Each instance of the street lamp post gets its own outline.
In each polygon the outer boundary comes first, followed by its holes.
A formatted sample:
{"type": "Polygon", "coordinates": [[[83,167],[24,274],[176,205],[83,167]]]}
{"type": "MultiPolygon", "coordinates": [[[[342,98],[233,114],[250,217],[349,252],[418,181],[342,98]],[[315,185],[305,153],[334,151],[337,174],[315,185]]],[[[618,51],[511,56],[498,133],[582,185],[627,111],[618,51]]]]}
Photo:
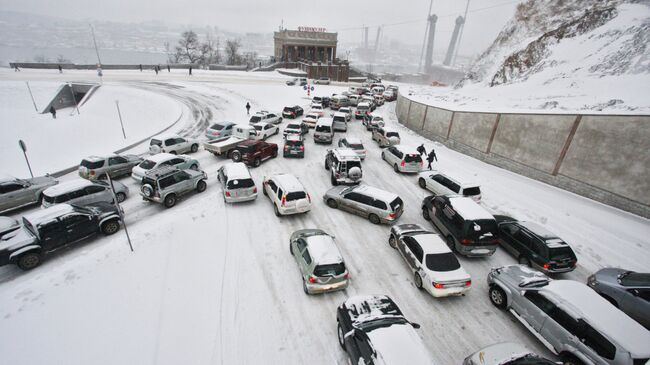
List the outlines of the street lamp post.
{"type": "Polygon", "coordinates": [[[25,143],[23,140],[19,140],[19,146],[23,152],[30,174],[32,178],[34,177],[29,161],[26,152],[27,148],[25,143]]]}

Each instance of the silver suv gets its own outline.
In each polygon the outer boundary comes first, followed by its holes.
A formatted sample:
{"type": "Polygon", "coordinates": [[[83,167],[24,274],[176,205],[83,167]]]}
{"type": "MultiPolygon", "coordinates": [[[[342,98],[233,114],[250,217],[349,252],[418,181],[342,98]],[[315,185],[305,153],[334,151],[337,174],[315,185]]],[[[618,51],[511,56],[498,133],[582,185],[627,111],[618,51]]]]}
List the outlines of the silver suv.
{"type": "MultiPolygon", "coordinates": [[[[83,179],[75,179],[60,183],[60,184],[50,187],[43,191],[42,196],[42,207],[46,208],[56,204],[66,203],[79,205],[83,206],[99,202],[113,203],[115,199],[112,191],[109,185],[103,181],[90,181],[83,179]]],[[[113,181],[113,186],[115,190],[115,197],[120,204],[128,197],[129,189],[123,184],[117,181],[113,181]]]]}
{"type": "Polygon", "coordinates": [[[290,252],[296,261],[300,270],[303,284],[303,289],[306,294],[313,294],[345,289],[348,287],[349,274],[341,254],[332,236],[319,229],[302,229],[293,233],[290,238],[290,252]]]}
{"type": "Polygon", "coordinates": [[[331,181],[332,185],[345,184],[356,184],[360,183],[362,178],[361,159],[355,151],[351,149],[328,149],[327,152],[324,166],[326,170],[330,170],[331,181]]]}
{"type": "Polygon", "coordinates": [[[163,203],[166,208],[171,208],[177,203],[177,198],[194,190],[200,193],[204,191],[207,187],[207,174],[202,171],[198,171],[190,169],[182,170],[169,166],[158,168],[147,171],[143,179],[140,193],[143,199],[159,203],[163,203]]]}
{"type": "Polygon", "coordinates": [[[56,185],[59,182],[54,177],[46,176],[32,178],[22,179],[7,175],[0,175],[0,212],[5,212],[25,206],[33,204],[40,203],[42,196],[42,192],[49,187],[56,185]]]}
{"type": "Polygon", "coordinates": [[[105,179],[108,174],[112,178],[128,175],[130,175],[134,167],[142,162],[144,159],[136,155],[112,155],[108,156],[91,156],[84,159],[81,162],[78,169],[78,173],[80,177],[91,180],[105,179]]]}
{"type": "Polygon", "coordinates": [[[345,210],[369,219],[373,224],[390,223],[398,219],[404,211],[404,204],[401,198],[395,194],[365,185],[356,185],[351,187],[337,186],[327,191],[323,198],[327,205],[331,208],[345,210]]]}
{"type": "Polygon", "coordinates": [[[579,282],[570,280],[553,280],[542,273],[521,265],[513,265],[494,269],[488,274],[489,298],[494,305],[503,309],[507,309],[553,352],[561,357],[565,364],[595,364],[630,365],[645,364],[650,358],[650,332],[618,309],[587,286],[579,282]]]}

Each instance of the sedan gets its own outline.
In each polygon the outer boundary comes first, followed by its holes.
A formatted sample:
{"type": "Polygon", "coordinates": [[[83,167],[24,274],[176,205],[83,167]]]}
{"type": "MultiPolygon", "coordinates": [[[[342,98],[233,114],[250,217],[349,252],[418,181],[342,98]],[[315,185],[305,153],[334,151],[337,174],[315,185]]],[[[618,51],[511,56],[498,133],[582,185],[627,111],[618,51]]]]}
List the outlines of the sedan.
{"type": "Polygon", "coordinates": [[[588,278],[587,284],[600,295],[645,327],[650,330],[650,273],[640,273],[618,268],[606,268],[600,270],[588,278]]]}
{"type": "Polygon", "coordinates": [[[351,149],[355,152],[360,159],[364,160],[366,157],[366,151],[360,139],[355,137],[345,137],[338,140],[338,146],[341,147],[351,149]]]}
{"type": "Polygon", "coordinates": [[[315,128],[315,127],[320,116],[322,116],[321,114],[317,113],[313,113],[309,112],[303,119],[303,123],[304,123],[310,128],[315,128]]]}
{"type": "Polygon", "coordinates": [[[42,197],[42,192],[49,187],[56,185],[59,182],[54,178],[48,175],[40,177],[25,179],[21,179],[6,175],[0,175],[0,212],[5,212],[33,204],[39,203],[42,197]]]}

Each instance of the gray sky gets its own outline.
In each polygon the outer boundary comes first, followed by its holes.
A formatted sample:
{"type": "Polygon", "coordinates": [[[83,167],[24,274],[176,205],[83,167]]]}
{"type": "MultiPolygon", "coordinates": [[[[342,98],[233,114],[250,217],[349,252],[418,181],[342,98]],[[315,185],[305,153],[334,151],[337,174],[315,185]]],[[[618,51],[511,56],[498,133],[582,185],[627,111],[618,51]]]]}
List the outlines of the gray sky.
{"type": "MultiPolygon", "coordinates": [[[[0,0],[0,10],[19,11],[67,18],[88,19],[122,22],[138,22],[154,20],[180,24],[215,25],[223,29],[241,32],[270,32],[277,29],[283,19],[285,28],[295,28],[302,25],[324,27],[329,31],[338,31],[340,40],[345,41],[362,40],[362,30],[352,28],[370,25],[369,38],[374,41],[377,25],[385,24],[384,33],[386,37],[413,44],[421,44],[425,28],[425,19],[429,4],[429,0],[329,0],[325,1],[261,0],[108,0],[101,1],[84,0],[0,0]],[[408,24],[387,25],[404,22],[408,24]]],[[[471,0],[467,26],[464,31],[461,52],[469,54],[478,53],[488,46],[504,25],[512,16],[517,3],[522,0],[471,0]]],[[[437,24],[436,48],[448,45],[455,18],[464,12],[466,0],[433,0],[433,12],[439,16],[437,24]]]]}

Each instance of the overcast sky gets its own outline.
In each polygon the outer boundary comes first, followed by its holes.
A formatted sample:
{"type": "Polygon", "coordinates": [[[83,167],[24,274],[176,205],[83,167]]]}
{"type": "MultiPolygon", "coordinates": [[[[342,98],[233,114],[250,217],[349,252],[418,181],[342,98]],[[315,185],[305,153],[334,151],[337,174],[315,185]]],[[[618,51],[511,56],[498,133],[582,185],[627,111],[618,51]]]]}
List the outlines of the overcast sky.
{"type": "MultiPolygon", "coordinates": [[[[215,25],[223,29],[241,32],[273,32],[283,20],[285,28],[295,29],[299,26],[325,27],[329,31],[338,31],[340,41],[362,40],[362,30],[358,29],[364,25],[370,26],[369,39],[374,42],[377,26],[384,24],[384,39],[390,38],[413,44],[421,44],[424,34],[426,16],[430,0],[338,0],[316,1],[272,0],[119,0],[0,0],[0,10],[19,11],[66,18],[103,20],[121,22],[138,22],[154,20],[180,24],[215,25]],[[389,25],[395,23],[406,23],[397,25],[389,25]]],[[[512,15],[516,6],[521,0],[470,0],[467,26],[464,31],[461,52],[468,54],[478,53],[488,46],[512,15]]],[[[438,15],[436,38],[436,48],[448,45],[456,16],[464,14],[466,0],[433,0],[433,13],[438,15]]]]}

